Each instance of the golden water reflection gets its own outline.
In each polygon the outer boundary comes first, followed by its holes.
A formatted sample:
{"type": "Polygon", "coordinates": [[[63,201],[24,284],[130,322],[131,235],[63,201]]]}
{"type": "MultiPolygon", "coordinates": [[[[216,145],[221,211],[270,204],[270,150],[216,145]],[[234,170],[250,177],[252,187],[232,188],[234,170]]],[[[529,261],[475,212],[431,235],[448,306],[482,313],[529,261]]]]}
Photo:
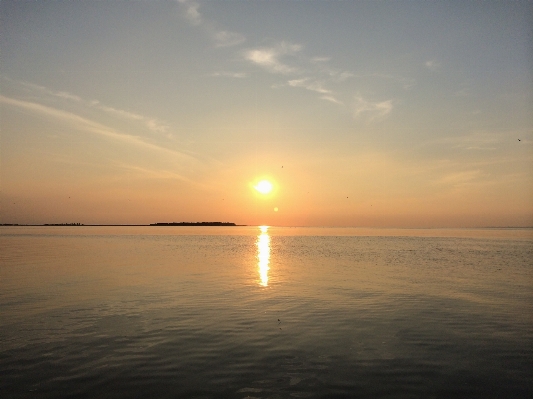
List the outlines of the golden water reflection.
{"type": "Polygon", "coordinates": [[[268,286],[268,275],[270,255],[270,237],[268,234],[268,226],[259,226],[261,232],[258,236],[257,241],[258,254],[257,255],[258,261],[258,265],[260,280],[260,284],[265,287],[268,286]]]}

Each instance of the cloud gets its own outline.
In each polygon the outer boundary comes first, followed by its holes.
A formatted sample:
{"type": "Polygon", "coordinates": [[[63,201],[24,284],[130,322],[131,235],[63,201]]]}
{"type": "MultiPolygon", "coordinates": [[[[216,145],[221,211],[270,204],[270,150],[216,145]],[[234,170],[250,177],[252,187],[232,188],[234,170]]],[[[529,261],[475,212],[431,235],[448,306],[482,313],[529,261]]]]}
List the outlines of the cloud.
{"type": "Polygon", "coordinates": [[[107,113],[121,118],[126,119],[141,121],[150,131],[158,133],[166,133],[170,127],[168,125],[161,122],[156,119],[133,113],[128,111],[122,110],[107,106],[103,105],[97,101],[92,101],[91,105],[107,113]]]}
{"type": "MultiPolygon", "coordinates": [[[[170,127],[165,123],[154,118],[107,106],[97,100],[87,101],[76,95],[63,91],[55,91],[42,86],[27,82],[17,82],[27,89],[28,89],[34,92],[36,91],[44,94],[50,96],[86,105],[88,107],[95,108],[122,119],[133,120],[141,122],[151,131],[157,133],[166,133],[170,127]]],[[[14,82],[13,80],[9,79],[10,81],[14,82]]]]}
{"type": "Polygon", "coordinates": [[[345,71],[344,72],[336,73],[332,74],[332,76],[336,78],[337,81],[343,81],[349,78],[354,76],[355,75],[349,72],[345,71]]]}
{"type": "Polygon", "coordinates": [[[239,33],[229,31],[217,28],[213,22],[205,19],[199,10],[200,5],[197,1],[191,0],[177,0],[184,10],[184,16],[192,25],[201,27],[214,42],[216,47],[226,47],[238,45],[246,40],[245,36],[239,33]]]}
{"type": "MultiPolygon", "coordinates": [[[[244,52],[244,59],[254,65],[262,68],[270,73],[280,75],[307,75],[307,76],[290,79],[284,84],[279,83],[272,86],[277,88],[285,86],[304,89],[321,94],[320,99],[340,105],[344,105],[343,101],[339,100],[337,91],[330,87],[340,84],[353,77],[363,77],[348,71],[334,68],[329,65],[330,57],[306,57],[302,52],[303,45],[293,44],[284,40],[276,45],[268,47],[250,49],[244,52]]],[[[378,117],[383,117],[390,113],[393,107],[393,101],[389,100],[378,102],[371,102],[357,95],[354,107],[354,115],[356,119],[364,116],[370,121],[378,117]]],[[[365,76],[401,80],[390,75],[381,75],[374,74],[365,76]]],[[[401,83],[407,84],[404,78],[401,83]]],[[[408,82],[410,86],[413,82],[408,82]]],[[[347,89],[343,87],[343,92],[347,89]]]]}
{"type": "Polygon", "coordinates": [[[343,105],[343,103],[334,97],[330,95],[324,95],[319,98],[336,104],[343,105]]]}
{"type": "Polygon", "coordinates": [[[219,72],[215,72],[210,75],[211,76],[216,77],[220,77],[239,78],[246,78],[248,75],[246,73],[238,72],[228,72],[223,71],[219,72]]]}
{"type": "Polygon", "coordinates": [[[480,176],[481,172],[480,170],[471,170],[469,171],[464,171],[452,173],[445,176],[438,180],[437,183],[449,185],[455,185],[453,186],[463,185],[472,181],[476,179],[480,176]]]}
{"type": "Polygon", "coordinates": [[[185,15],[191,24],[196,25],[200,25],[202,22],[202,17],[199,11],[198,10],[200,6],[196,1],[184,0],[179,0],[177,1],[185,7],[185,15]]]}
{"type": "Polygon", "coordinates": [[[303,79],[299,79],[289,80],[288,82],[289,86],[296,87],[301,87],[311,91],[314,91],[323,94],[327,94],[331,93],[331,90],[325,89],[323,86],[323,82],[315,81],[309,78],[301,78],[303,79]]]}
{"type": "MultiPolygon", "coordinates": [[[[302,88],[321,95],[317,98],[339,105],[344,105],[343,101],[339,100],[339,95],[331,87],[342,83],[350,78],[357,77],[352,72],[330,66],[331,56],[317,56],[309,57],[302,53],[303,45],[283,40],[276,44],[261,47],[249,48],[241,52],[242,59],[252,65],[261,68],[267,72],[276,75],[286,75],[300,78],[290,79],[285,83],[279,82],[271,87],[284,87],[302,88]]],[[[217,28],[214,22],[204,17],[200,10],[200,3],[196,0],[177,0],[183,11],[185,17],[192,25],[197,26],[204,30],[214,42],[216,47],[226,47],[239,45],[246,40],[245,36],[239,33],[217,28]]],[[[356,119],[364,115],[370,120],[387,115],[392,109],[393,105],[391,100],[380,102],[371,102],[357,96],[354,108],[354,115],[356,119]]],[[[244,78],[248,75],[243,73],[218,71],[210,75],[214,77],[244,78]]],[[[413,82],[401,81],[407,89],[413,82]]],[[[387,79],[395,78],[386,75],[387,79]]],[[[342,87],[342,91],[346,91],[346,87],[342,87]]]]}
{"type": "Polygon", "coordinates": [[[328,77],[332,80],[336,82],[340,82],[352,77],[355,76],[352,72],[340,70],[336,68],[332,67],[328,64],[332,57],[313,57],[308,60],[313,67],[316,72],[320,74],[328,77]]]}
{"type": "Polygon", "coordinates": [[[311,62],[316,63],[318,63],[327,62],[331,60],[331,57],[313,57],[312,59],[311,57],[311,62]]]}
{"type": "Polygon", "coordinates": [[[392,100],[388,100],[379,102],[374,102],[364,99],[360,96],[355,96],[354,115],[355,119],[359,119],[365,116],[370,120],[388,115],[392,111],[393,105],[392,100]]]}
{"type": "Polygon", "coordinates": [[[436,70],[440,69],[440,63],[434,60],[429,60],[424,63],[425,67],[432,71],[436,71],[436,70]]]}
{"type": "Polygon", "coordinates": [[[163,125],[158,121],[154,119],[150,119],[145,121],[146,125],[148,129],[155,132],[166,133],[169,127],[167,125],[163,125]]]}
{"type": "Polygon", "coordinates": [[[146,149],[171,154],[183,160],[190,160],[194,159],[190,155],[162,147],[155,144],[144,141],[139,137],[123,133],[97,122],[92,121],[70,112],[60,110],[40,104],[11,98],[0,95],[0,103],[56,119],[64,123],[69,124],[75,129],[93,133],[99,135],[115,140],[120,141],[146,149]]]}
{"type": "Polygon", "coordinates": [[[289,74],[293,74],[299,72],[299,68],[284,63],[279,59],[285,55],[292,55],[301,50],[302,46],[297,44],[291,44],[286,42],[282,42],[277,46],[268,48],[252,49],[245,52],[244,57],[246,60],[263,68],[272,73],[289,74]]]}
{"type": "Polygon", "coordinates": [[[226,31],[219,31],[214,34],[214,38],[217,47],[225,47],[237,45],[245,41],[245,37],[238,33],[226,31]]]}
{"type": "Polygon", "coordinates": [[[63,91],[61,92],[52,93],[58,97],[74,101],[78,102],[82,102],[82,99],[79,97],[75,95],[63,91]]]}
{"type": "Polygon", "coordinates": [[[336,104],[343,105],[343,103],[336,98],[333,94],[332,90],[326,89],[324,86],[324,82],[315,80],[305,77],[307,78],[296,79],[290,80],[286,83],[292,87],[300,87],[310,91],[316,92],[323,95],[319,98],[336,104]]]}
{"type": "MultiPolygon", "coordinates": [[[[327,56],[307,56],[303,53],[301,44],[297,44],[283,40],[268,46],[249,48],[241,52],[242,60],[267,72],[276,75],[283,75],[295,77],[286,81],[275,83],[272,87],[284,87],[302,88],[320,95],[319,99],[340,105],[344,105],[343,101],[339,100],[339,94],[331,87],[337,87],[338,92],[344,92],[348,89],[344,83],[348,78],[361,77],[349,71],[335,68],[330,65],[331,57],[327,56]]],[[[202,28],[212,39],[217,47],[226,47],[238,45],[245,41],[244,35],[226,30],[217,28],[213,22],[205,18],[200,11],[200,3],[196,0],[177,0],[183,10],[185,16],[191,24],[202,28]]],[[[353,112],[356,119],[364,116],[369,120],[385,116],[390,113],[393,107],[392,100],[373,102],[366,100],[359,96],[355,98],[355,103],[353,112]]],[[[413,81],[403,78],[397,78],[391,75],[385,75],[371,74],[375,77],[399,80],[407,89],[413,85],[413,81]]],[[[228,72],[214,72],[211,76],[220,77],[242,78],[248,76],[244,73],[228,72]]],[[[438,64],[434,61],[429,61],[428,67],[437,68],[438,64]]]]}
{"type": "Polygon", "coordinates": [[[461,136],[449,137],[441,138],[435,141],[436,144],[441,145],[445,144],[451,146],[452,148],[466,150],[495,150],[506,140],[505,135],[508,133],[480,132],[475,132],[461,136]]]}
{"type": "Polygon", "coordinates": [[[416,82],[414,79],[396,75],[381,73],[370,73],[366,74],[358,74],[350,75],[358,79],[362,79],[366,80],[369,78],[374,78],[382,80],[387,80],[394,81],[402,85],[404,89],[408,89],[414,86],[416,82]]]}
{"type": "Polygon", "coordinates": [[[140,176],[149,178],[164,179],[174,179],[187,182],[191,184],[198,185],[199,184],[181,175],[171,171],[165,170],[154,170],[141,167],[134,165],[126,164],[122,162],[114,162],[115,165],[121,169],[136,173],[140,176]]]}

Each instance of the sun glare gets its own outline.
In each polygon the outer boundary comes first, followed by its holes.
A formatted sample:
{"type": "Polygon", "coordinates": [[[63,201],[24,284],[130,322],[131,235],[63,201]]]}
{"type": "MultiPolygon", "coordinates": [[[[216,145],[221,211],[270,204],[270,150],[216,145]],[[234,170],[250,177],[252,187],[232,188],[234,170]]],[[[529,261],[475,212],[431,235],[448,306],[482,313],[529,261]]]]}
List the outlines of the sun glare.
{"type": "Polygon", "coordinates": [[[273,188],[273,187],[272,183],[267,180],[262,180],[258,182],[254,187],[259,193],[263,194],[267,194],[271,192],[273,188]]]}

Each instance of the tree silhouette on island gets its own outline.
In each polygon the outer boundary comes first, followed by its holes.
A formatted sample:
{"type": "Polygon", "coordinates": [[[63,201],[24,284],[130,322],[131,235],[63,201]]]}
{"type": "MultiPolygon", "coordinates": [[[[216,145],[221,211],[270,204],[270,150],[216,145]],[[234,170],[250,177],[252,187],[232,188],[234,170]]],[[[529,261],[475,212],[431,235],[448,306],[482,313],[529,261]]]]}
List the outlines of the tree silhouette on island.
{"type": "Polygon", "coordinates": [[[154,223],[149,225],[152,226],[236,226],[236,224],[231,222],[172,222],[168,223],[162,222],[160,223],[154,223]]]}

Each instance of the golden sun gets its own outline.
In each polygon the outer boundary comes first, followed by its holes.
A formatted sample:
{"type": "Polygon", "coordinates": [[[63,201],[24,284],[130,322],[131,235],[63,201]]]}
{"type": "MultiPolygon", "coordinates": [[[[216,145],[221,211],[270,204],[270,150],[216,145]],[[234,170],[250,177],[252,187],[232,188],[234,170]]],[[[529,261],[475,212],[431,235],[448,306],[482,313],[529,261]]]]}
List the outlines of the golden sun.
{"type": "Polygon", "coordinates": [[[271,192],[273,188],[273,186],[271,182],[267,180],[262,180],[258,182],[254,187],[259,193],[263,194],[267,194],[271,192]]]}

